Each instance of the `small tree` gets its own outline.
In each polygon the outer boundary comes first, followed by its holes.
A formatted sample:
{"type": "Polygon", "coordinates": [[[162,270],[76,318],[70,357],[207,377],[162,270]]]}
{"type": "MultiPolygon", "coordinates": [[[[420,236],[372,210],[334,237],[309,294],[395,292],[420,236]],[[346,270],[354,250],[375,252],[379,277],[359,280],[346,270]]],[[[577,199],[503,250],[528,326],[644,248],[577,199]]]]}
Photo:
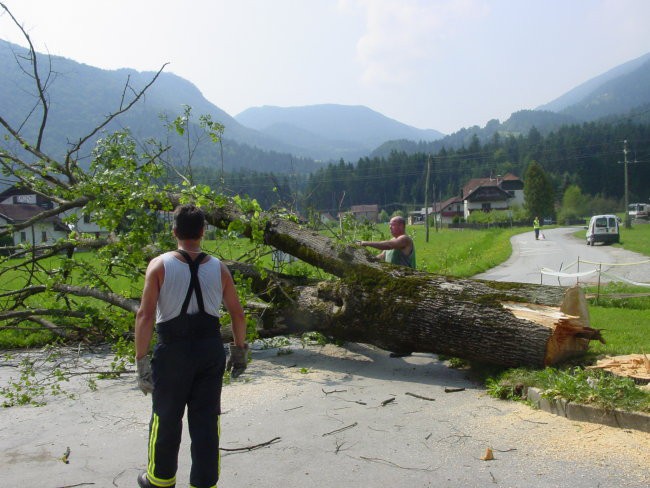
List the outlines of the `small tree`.
{"type": "Polygon", "coordinates": [[[558,217],[559,221],[567,223],[572,220],[583,217],[587,214],[588,200],[586,196],[582,194],[580,187],[576,185],[569,185],[563,194],[562,205],[558,217]]]}
{"type": "Polygon", "coordinates": [[[554,216],[554,193],[551,181],[541,166],[537,162],[533,161],[529,166],[524,177],[524,187],[525,207],[530,218],[547,216],[551,217],[554,216]]]}

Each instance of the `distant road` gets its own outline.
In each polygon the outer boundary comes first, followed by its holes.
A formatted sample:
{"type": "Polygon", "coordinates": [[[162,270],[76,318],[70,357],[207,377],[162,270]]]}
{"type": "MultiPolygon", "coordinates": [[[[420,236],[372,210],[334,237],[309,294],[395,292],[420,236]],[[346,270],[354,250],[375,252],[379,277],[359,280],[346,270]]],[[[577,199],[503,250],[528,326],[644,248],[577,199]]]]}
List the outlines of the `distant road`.
{"type": "MultiPolygon", "coordinates": [[[[535,240],[532,230],[523,234],[516,235],[511,238],[513,253],[505,263],[475,277],[481,279],[540,284],[540,269],[544,268],[571,273],[578,273],[576,262],[580,259],[580,272],[598,269],[597,265],[584,263],[583,260],[602,264],[602,272],[607,273],[637,282],[650,283],[650,263],[632,266],[610,266],[610,264],[633,263],[650,260],[650,258],[643,255],[608,245],[587,246],[584,238],[577,238],[572,235],[580,229],[575,227],[565,227],[552,229],[542,229],[545,239],[535,240]]],[[[576,283],[576,278],[560,278],[553,276],[543,275],[541,284],[569,286],[576,283]]],[[[597,283],[597,273],[584,278],[580,278],[580,282],[597,283]]],[[[602,282],[612,281],[603,275],[602,282]]]]}

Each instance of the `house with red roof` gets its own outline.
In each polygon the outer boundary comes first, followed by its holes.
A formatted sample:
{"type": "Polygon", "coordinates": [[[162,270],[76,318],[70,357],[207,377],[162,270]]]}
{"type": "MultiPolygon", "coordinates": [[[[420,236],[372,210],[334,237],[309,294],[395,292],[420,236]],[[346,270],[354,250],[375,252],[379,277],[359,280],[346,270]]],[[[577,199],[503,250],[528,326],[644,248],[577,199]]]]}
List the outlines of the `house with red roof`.
{"type": "Polygon", "coordinates": [[[524,185],[522,180],[516,176],[509,173],[503,176],[484,178],[475,178],[468,181],[463,187],[461,198],[463,202],[463,216],[466,220],[472,212],[478,211],[489,212],[495,210],[507,210],[516,204],[523,206],[524,202],[524,198],[523,191],[524,185]]]}
{"type": "MultiPolygon", "coordinates": [[[[13,232],[13,244],[18,245],[24,243],[28,243],[34,245],[46,243],[52,243],[61,238],[66,237],[70,229],[56,216],[50,216],[33,223],[28,226],[13,232]]],[[[41,206],[28,204],[8,204],[2,203],[0,206],[0,229],[27,222],[42,213],[45,209],[41,206]]]]}

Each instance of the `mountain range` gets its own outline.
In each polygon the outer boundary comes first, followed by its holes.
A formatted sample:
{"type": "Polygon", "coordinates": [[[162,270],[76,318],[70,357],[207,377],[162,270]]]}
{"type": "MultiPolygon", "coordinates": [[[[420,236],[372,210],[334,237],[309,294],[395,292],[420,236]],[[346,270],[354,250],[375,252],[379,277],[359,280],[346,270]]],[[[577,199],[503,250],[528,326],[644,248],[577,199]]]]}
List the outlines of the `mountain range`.
{"type": "Polygon", "coordinates": [[[418,129],[389,118],[364,106],[351,106],[330,104],[295,107],[281,107],[267,106],[250,108],[235,116],[236,120],[244,125],[285,143],[301,147],[301,155],[308,155],[322,160],[335,159],[355,160],[366,155],[387,140],[396,139],[408,139],[418,141],[434,141],[445,137],[443,133],[430,129],[418,129]]]}
{"type": "MultiPolygon", "coordinates": [[[[260,171],[309,173],[322,166],[322,162],[344,160],[353,162],[363,156],[381,156],[394,149],[410,152],[468,145],[473,136],[485,141],[497,134],[525,134],[533,127],[544,133],[565,125],[619,117],[637,117],[639,121],[649,121],[650,103],[650,53],[612,69],[580,85],[554,100],[533,110],[515,111],[507,121],[492,120],[484,127],[472,126],[446,136],[438,131],[414,128],[363,106],[326,104],[298,107],[252,107],[233,117],[206,99],[195,85],[181,77],[163,71],[142,100],[108,127],[109,131],[128,127],[137,139],[143,141],[151,137],[170,142],[173,147],[169,157],[181,159],[182,141],[167,133],[159,120],[162,113],[170,119],[183,114],[184,106],[191,106],[194,117],[205,114],[224,125],[223,150],[207,145],[196,150],[194,165],[223,166],[226,170],[249,169],[260,171]]],[[[38,54],[41,71],[51,65],[47,94],[51,105],[43,147],[59,156],[75,141],[104,120],[106,115],[117,110],[124,96],[145,86],[156,74],[152,72],[139,72],[131,69],[103,70],[61,57],[38,54]]],[[[16,60],[26,53],[26,48],[0,40],[0,115],[28,138],[36,136],[38,126],[35,112],[27,121],[24,116],[31,113],[37,100],[33,84],[16,60]]]]}

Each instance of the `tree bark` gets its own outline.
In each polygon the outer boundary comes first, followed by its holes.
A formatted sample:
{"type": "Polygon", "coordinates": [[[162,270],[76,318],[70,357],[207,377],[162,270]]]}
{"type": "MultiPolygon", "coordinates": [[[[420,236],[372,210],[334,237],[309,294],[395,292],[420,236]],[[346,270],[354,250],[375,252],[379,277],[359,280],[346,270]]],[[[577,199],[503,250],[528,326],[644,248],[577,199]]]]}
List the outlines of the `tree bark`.
{"type": "MultiPolygon", "coordinates": [[[[258,291],[265,290],[266,298],[274,305],[265,311],[265,327],[268,333],[318,331],[338,339],[372,344],[391,351],[437,353],[506,366],[523,366],[544,367],[583,353],[592,339],[601,340],[599,331],[590,327],[584,295],[580,289],[551,286],[444,277],[376,261],[365,249],[336,242],[294,222],[270,218],[263,233],[266,243],[337,276],[339,280],[295,283],[291,277],[272,274],[257,284],[258,291]]],[[[222,208],[218,214],[208,213],[210,223],[223,225],[228,219],[222,208]]],[[[239,271],[253,278],[255,271],[239,267],[239,271]]]]}

